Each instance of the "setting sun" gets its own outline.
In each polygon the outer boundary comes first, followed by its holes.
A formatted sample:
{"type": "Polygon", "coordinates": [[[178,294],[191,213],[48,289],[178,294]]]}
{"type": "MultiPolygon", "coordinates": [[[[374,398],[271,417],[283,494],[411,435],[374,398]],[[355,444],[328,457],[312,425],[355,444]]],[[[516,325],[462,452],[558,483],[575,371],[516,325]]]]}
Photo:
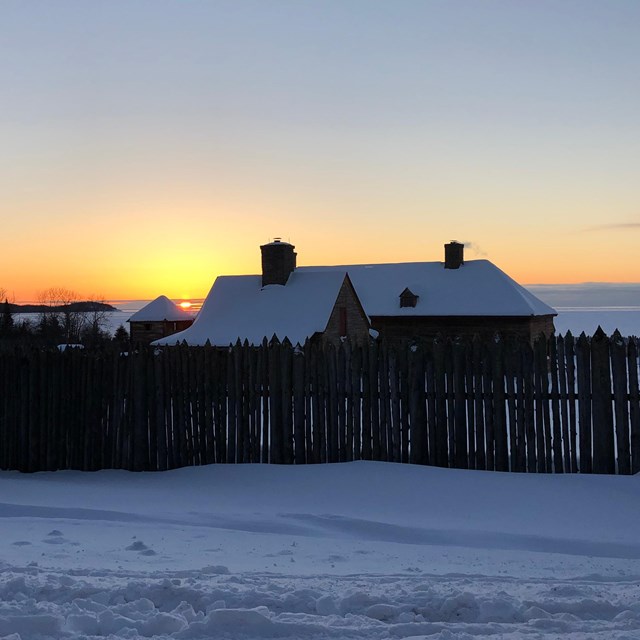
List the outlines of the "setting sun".
{"type": "Polygon", "coordinates": [[[192,303],[189,301],[184,301],[180,303],[179,306],[184,309],[189,309],[192,307],[192,303]]]}

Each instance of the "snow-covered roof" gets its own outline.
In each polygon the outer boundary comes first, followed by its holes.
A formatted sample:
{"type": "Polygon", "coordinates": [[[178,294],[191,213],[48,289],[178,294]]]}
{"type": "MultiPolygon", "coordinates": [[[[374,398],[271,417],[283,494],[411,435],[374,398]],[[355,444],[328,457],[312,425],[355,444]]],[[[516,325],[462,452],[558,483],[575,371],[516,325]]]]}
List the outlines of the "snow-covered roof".
{"type": "Polygon", "coordinates": [[[247,339],[250,344],[259,345],[265,336],[270,339],[274,334],[282,341],[286,336],[293,344],[302,343],[316,333],[324,331],[346,275],[344,270],[334,269],[330,271],[296,271],[291,274],[286,285],[270,285],[263,287],[261,275],[235,276],[221,276],[216,279],[193,325],[185,330],[154,342],[155,345],[170,345],[185,341],[190,345],[204,345],[208,341],[213,345],[224,346],[247,339]]]}
{"type": "Polygon", "coordinates": [[[164,295],[161,295],[146,305],[128,319],[128,322],[148,322],[193,320],[193,316],[189,313],[179,307],[164,295]]]}
{"type": "Polygon", "coordinates": [[[488,260],[467,260],[459,269],[445,269],[442,262],[427,262],[311,267],[299,267],[295,273],[347,272],[365,311],[370,317],[379,316],[522,316],[555,315],[556,311],[529,292],[488,260]],[[400,307],[399,296],[407,287],[419,298],[415,307],[400,307]]]}

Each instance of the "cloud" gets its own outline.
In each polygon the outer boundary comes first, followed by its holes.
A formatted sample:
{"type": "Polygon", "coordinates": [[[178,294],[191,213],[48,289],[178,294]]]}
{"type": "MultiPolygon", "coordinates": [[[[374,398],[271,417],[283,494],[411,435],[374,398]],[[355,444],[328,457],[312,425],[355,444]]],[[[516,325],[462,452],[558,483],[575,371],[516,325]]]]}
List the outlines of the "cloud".
{"type": "Polygon", "coordinates": [[[600,225],[591,227],[585,229],[585,231],[592,231],[615,230],[640,230],[640,222],[638,223],[613,223],[604,225],[600,225]]]}

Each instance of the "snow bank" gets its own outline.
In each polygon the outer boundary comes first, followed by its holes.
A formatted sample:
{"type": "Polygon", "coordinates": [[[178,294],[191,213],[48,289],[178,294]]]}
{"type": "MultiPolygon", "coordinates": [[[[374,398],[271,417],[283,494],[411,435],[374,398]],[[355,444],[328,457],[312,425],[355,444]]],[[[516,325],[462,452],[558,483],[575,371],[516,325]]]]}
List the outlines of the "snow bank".
{"type": "Polygon", "coordinates": [[[298,467],[250,465],[220,465],[152,474],[111,471],[92,473],[64,472],[27,475],[0,472],[0,637],[14,640],[62,638],[443,638],[640,638],[640,544],[636,536],[640,522],[640,477],[525,475],[458,471],[380,463],[360,463],[298,467]]]}

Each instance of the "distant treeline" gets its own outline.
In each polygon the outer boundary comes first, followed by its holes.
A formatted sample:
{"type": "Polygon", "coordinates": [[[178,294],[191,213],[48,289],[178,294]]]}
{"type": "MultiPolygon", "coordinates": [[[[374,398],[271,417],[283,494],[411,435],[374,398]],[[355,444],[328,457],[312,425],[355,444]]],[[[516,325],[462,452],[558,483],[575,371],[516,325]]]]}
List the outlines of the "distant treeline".
{"type": "Polygon", "coordinates": [[[63,312],[74,312],[72,313],[84,312],[107,311],[105,312],[118,311],[118,309],[109,304],[95,301],[81,301],[68,304],[53,305],[45,304],[26,304],[22,305],[13,303],[8,303],[8,308],[11,313],[40,313],[63,312]]]}

